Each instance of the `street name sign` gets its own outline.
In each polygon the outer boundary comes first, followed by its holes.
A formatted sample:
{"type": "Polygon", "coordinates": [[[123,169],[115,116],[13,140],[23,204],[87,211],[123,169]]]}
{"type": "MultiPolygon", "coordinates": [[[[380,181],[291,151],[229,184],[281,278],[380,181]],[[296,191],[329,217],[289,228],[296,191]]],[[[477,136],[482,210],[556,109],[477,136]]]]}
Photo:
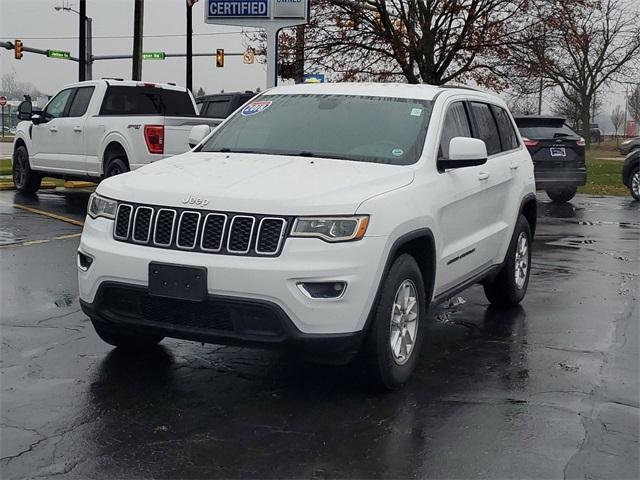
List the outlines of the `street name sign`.
{"type": "Polygon", "coordinates": [[[142,55],[142,59],[145,60],[165,60],[165,52],[143,52],[142,55]]]}
{"type": "Polygon", "coordinates": [[[51,58],[64,59],[70,59],[70,52],[65,51],[51,50],[50,49],[46,51],[47,55],[47,57],[51,58]]]}

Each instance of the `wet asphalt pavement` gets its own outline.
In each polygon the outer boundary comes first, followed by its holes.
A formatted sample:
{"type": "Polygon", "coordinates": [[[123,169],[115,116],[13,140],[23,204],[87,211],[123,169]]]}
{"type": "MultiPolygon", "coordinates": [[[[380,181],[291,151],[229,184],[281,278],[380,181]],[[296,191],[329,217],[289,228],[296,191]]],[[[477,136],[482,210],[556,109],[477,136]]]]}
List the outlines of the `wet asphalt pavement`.
{"type": "Polygon", "coordinates": [[[149,354],[130,356],[114,350],[99,340],[78,304],[75,256],[81,228],[72,223],[83,220],[87,192],[69,193],[41,193],[37,199],[21,198],[12,192],[0,193],[1,364],[1,478],[65,477],[76,478],[336,477],[539,478],[638,478],[639,390],[638,382],[640,206],[628,198],[578,197],[569,205],[552,205],[542,194],[529,293],[521,307],[506,311],[490,308],[478,286],[433,312],[421,361],[412,381],[397,393],[381,394],[370,391],[352,369],[305,364],[280,353],[193,343],[168,339],[149,354]],[[38,215],[34,209],[65,217],[61,219],[38,215]]]}

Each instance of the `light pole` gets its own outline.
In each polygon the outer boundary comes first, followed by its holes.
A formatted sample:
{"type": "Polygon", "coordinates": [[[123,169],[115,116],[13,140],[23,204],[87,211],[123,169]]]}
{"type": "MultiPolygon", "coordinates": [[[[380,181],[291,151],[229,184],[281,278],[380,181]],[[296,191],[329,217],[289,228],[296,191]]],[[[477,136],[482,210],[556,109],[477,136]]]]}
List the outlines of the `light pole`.
{"type": "Polygon", "coordinates": [[[79,71],[78,75],[79,81],[89,80],[92,79],[92,19],[86,16],[86,0],[80,0],[80,11],[67,6],[54,6],[55,11],[68,11],[79,15],[79,71]]]}

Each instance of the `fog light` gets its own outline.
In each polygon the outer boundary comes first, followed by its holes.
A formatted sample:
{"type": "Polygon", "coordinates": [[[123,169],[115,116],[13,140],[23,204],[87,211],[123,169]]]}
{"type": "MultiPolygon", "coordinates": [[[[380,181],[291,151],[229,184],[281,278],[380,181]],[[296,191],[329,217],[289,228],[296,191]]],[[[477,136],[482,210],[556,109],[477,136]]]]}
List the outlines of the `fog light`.
{"type": "Polygon", "coordinates": [[[78,251],[78,268],[81,270],[86,272],[89,269],[93,262],[93,257],[90,256],[82,252],[78,251]]]}
{"type": "Polygon", "coordinates": [[[298,283],[298,287],[307,298],[318,299],[338,299],[342,297],[346,291],[347,286],[346,282],[339,281],[337,282],[308,282],[298,283]]]}

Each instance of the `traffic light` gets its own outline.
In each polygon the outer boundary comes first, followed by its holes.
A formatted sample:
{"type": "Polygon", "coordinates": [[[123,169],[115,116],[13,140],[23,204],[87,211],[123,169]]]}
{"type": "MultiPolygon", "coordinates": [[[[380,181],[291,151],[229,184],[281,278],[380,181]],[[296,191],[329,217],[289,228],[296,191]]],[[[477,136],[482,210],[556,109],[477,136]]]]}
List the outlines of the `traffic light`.
{"type": "Polygon", "coordinates": [[[23,43],[20,39],[16,39],[14,43],[14,55],[15,59],[20,60],[23,56],[23,43]]]}
{"type": "Polygon", "coordinates": [[[216,67],[224,67],[224,49],[217,49],[216,52],[216,67]]]}

